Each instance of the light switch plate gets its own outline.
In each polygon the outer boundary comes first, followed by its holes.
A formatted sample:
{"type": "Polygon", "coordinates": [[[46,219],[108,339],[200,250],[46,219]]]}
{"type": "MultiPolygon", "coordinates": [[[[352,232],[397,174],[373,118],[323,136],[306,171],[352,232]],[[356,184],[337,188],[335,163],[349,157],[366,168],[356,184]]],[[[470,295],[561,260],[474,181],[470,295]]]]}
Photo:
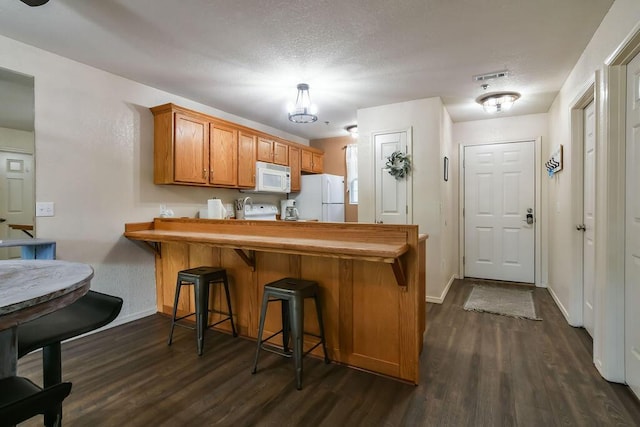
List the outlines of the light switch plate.
{"type": "Polygon", "coordinates": [[[54,202],[36,202],[36,217],[50,217],[54,216],[54,202]]]}

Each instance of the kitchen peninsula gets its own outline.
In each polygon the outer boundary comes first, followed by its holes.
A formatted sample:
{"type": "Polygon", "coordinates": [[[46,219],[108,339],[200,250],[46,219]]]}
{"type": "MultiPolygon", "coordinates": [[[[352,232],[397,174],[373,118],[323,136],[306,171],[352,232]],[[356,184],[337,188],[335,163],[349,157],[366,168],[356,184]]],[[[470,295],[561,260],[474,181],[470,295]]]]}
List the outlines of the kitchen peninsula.
{"type": "MultiPolygon", "coordinates": [[[[425,327],[425,289],[426,235],[418,235],[418,225],[224,220],[156,218],[153,222],[125,224],[125,237],[146,243],[155,252],[157,304],[158,313],[170,314],[173,307],[177,271],[202,265],[226,267],[231,283],[232,305],[240,335],[256,339],[260,307],[264,284],[288,276],[317,281],[320,285],[327,346],[331,360],[417,384],[419,379],[419,360],[425,327]]],[[[280,330],[280,310],[270,310],[265,325],[265,337],[280,330]]],[[[305,329],[313,333],[319,332],[315,315],[310,305],[305,312],[305,329]]],[[[193,311],[193,296],[184,292],[179,303],[179,312],[193,311]]],[[[218,308],[226,308],[220,295],[215,295],[213,305],[218,308]]]]}

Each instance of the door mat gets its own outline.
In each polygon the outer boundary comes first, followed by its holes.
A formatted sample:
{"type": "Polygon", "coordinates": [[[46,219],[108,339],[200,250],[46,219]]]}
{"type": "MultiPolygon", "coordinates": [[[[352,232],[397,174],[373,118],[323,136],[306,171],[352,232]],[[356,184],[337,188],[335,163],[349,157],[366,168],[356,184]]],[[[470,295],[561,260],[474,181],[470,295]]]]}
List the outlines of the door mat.
{"type": "Polygon", "coordinates": [[[532,294],[533,290],[514,288],[474,285],[472,290],[464,306],[464,310],[471,311],[484,312],[508,316],[525,319],[538,320],[543,320],[536,315],[532,294]]]}

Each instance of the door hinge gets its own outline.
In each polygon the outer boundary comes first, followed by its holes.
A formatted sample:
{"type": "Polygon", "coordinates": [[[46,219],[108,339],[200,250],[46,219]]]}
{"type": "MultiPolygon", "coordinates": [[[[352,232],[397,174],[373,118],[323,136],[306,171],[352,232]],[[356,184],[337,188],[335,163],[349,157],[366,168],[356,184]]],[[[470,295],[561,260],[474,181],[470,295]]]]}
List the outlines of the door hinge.
{"type": "Polygon", "coordinates": [[[465,263],[465,256],[463,256],[463,266],[465,263]]]}
{"type": "Polygon", "coordinates": [[[405,206],[406,210],[405,208],[405,212],[408,216],[408,205],[405,206]]]}
{"type": "Polygon", "coordinates": [[[463,213],[462,214],[464,218],[465,215],[465,208],[463,208],[463,213]]]}

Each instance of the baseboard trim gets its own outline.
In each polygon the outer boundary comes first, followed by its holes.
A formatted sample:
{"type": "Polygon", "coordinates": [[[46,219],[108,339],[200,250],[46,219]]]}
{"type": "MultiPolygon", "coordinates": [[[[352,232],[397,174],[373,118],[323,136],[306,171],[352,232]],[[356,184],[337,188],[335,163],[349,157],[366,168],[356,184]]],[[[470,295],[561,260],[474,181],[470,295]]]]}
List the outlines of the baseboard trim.
{"type": "Polygon", "coordinates": [[[100,328],[77,337],[72,337],[69,341],[102,331],[136,320],[152,315],[158,312],[155,306],[154,308],[135,313],[130,314],[125,316],[118,317],[112,322],[100,328]]]}
{"type": "Polygon", "coordinates": [[[568,312],[557,296],[552,287],[548,283],[546,287],[552,298],[560,310],[568,324],[573,327],[579,327],[583,325],[575,325],[571,322],[569,313],[568,312]]]}
{"type": "Polygon", "coordinates": [[[442,293],[439,297],[426,296],[426,302],[431,303],[442,304],[453,282],[457,277],[456,274],[452,275],[444,289],[442,293]]]}

